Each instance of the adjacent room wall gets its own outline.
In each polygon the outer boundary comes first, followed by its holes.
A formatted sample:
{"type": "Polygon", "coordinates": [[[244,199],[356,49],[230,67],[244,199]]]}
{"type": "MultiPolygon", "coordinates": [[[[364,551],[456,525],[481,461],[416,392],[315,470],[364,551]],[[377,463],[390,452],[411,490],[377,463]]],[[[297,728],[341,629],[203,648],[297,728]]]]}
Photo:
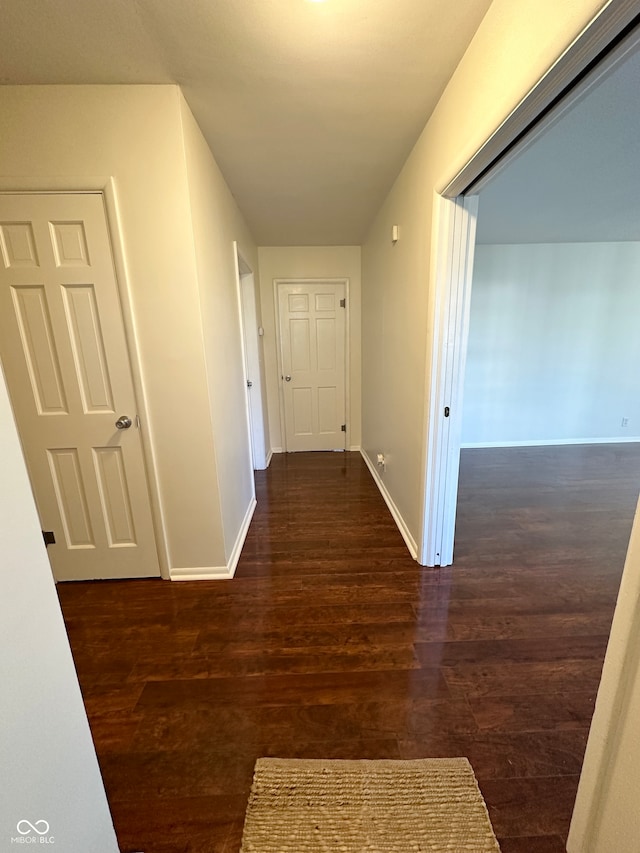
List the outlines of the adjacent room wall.
{"type": "Polygon", "coordinates": [[[640,242],[603,243],[484,245],[476,246],[464,396],[463,446],[475,446],[569,442],[640,440],[640,335],[637,328],[640,306],[640,242]],[[628,418],[628,427],[622,427],[622,418],[628,418]]]}
{"type": "Polygon", "coordinates": [[[0,689],[0,760],[3,782],[0,803],[0,850],[23,849],[26,844],[40,848],[41,838],[65,853],[86,853],[91,850],[103,853],[118,853],[117,843],[50,568],[8,398],[3,374],[0,370],[0,442],[2,465],[0,484],[0,689]],[[35,833],[22,821],[27,821],[39,831],[35,833]]]}
{"type": "Polygon", "coordinates": [[[208,151],[204,152],[178,86],[0,86],[0,189],[75,189],[114,177],[138,351],[149,421],[142,424],[153,451],[163,519],[159,537],[166,550],[165,570],[224,568],[237,533],[238,518],[246,512],[247,478],[241,441],[243,423],[227,431],[241,436],[238,444],[218,430],[227,399],[212,399],[212,394],[230,395],[230,409],[236,413],[238,392],[231,390],[236,364],[232,354],[229,384],[213,364],[219,353],[215,339],[213,300],[225,318],[222,337],[234,347],[237,340],[231,315],[233,249],[231,240],[238,238],[249,255],[255,259],[255,248],[208,151]],[[233,483],[229,468],[235,465],[244,470],[239,484],[233,483]],[[216,454],[214,427],[220,444],[216,454]]]}
{"type": "Polygon", "coordinates": [[[236,558],[255,504],[252,462],[247,414],[236,263],[235,240],[243,257],[257,274],[258,254],[250,233],[184,97],[180,94],[180,103],[199,289],[201,304],[211,422],[213,426],[218,482],[224,534],[225,564],[236,558]]]}
{"type": "Polygon", "coordinates": [[[359,246],[329,246],[325,247],[260,247],[259,254],[262,313],[270,438],[272,451],[281,452],[284,445],[280,418],[278,357],[276,331],[276,307],[274,303],[274,279],[349,278],[349,290],[350,400],[350,409],[347,414],[350,425],[350,449],[359,449],[361,441],[361,251],[359,246]]]}
{"type": "Polygon", "coordinates": [[[373,460],[381,451],[387,459],[384,484],[407,530],[417,542],[421,539],[424,484],[424,457],[427,431],[426,410],[430,392],[427,378],[430,374],[429,301],[434,270],[431,241],[435,192],[442,189],[471,158],[605,4],[602,0],[518,0],[494,0],[437,106],[369,230],[363,249],[363,450],[373,460]],[[392,225],[399,225],[399,240],[395,246],[391,242],[392,225]]]}

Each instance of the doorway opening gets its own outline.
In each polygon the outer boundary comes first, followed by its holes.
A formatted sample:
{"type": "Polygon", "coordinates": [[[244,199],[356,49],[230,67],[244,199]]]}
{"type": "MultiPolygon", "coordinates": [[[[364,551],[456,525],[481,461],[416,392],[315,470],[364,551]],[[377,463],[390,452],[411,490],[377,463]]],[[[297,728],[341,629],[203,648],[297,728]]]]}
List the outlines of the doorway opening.
{"type": "Polygon", "coordinates": [[[538,85],[535,99],[530,95],[485,146],[435,200],[434,221],[435,275],[429,325],[432,330],[431,395],[428,414],[429,432],[425,446],[423,522],[419,562],[427,566],[445,566],[451,564],[453,556],[460,448],[462,432],[462,404],[471,297],[471,276],[474,259],[478,193],[510,162],[526,150],[638,48],[640,37],[635,29],[630,30],[629,11],[617,10],[619,18],[610,10],[611,18],[607,21],[598,19],[588,33],[575,45],[538,85]],[[618,27],[618,38],[611,30],[618,27]],[[573,62],[567,59],[573,50],[573,62]]]}
{"type": "Polygon", "coordinates": [[[246,402],[252,464],[254,470],[262,470],[268,467],[271,453],[267,451],[266,414],[266,404],[264,390],[264,363],[262,341],[263,330],[259,320],[259,309],[254,272],[239,250],[238,245],[234,241],[238,294],[238,298],[243,358],[244,379],[246,387],[246,402]]]}

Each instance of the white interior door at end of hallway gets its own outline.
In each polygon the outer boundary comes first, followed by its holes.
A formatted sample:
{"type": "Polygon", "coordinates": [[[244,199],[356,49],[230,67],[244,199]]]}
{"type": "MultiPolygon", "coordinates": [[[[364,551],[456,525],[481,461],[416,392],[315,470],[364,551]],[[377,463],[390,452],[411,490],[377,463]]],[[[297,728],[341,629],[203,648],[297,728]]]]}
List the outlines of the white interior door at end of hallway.
{"type": "Polygon", "coordinates": [[[54,532],[55,542],[47,549],[56,580],[75,580],[156,576],[160,575],[131,368],[103,200],[100,193],[12,194],[0,194],[0,353],[43,530],[54,532]]]}
{"type": "Polygon", "coordinates": [[[281,383],[284,414],[285,449],[289,452],[304,451],[345,450],[346,444],[346,282],[289,282],[277,283],[280,345],[282,373],[281,383]]]}

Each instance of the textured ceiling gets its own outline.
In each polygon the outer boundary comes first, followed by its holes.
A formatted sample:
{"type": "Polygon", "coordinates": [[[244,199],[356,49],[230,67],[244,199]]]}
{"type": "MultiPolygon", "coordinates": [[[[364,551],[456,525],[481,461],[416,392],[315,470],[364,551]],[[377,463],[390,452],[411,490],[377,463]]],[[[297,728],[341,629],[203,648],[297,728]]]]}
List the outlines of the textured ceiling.
{"type": "Polygon", "coordinates": [[[0,84],[179,83],[258,243],[264,245],[360,244],[370,223],[489,6],[490,0],[258,0],[2,0],[2,26],[0,30],[0,84]]]}
{"type": "Polygon", "coordinates": [[[640,48],[636,47],[635,51],[609,73],[542,135],[499,173],[481,192],[477,235],[479,243],[607,242],[640,240],[640,112],[638,108],[640,89],[640,48]]]}

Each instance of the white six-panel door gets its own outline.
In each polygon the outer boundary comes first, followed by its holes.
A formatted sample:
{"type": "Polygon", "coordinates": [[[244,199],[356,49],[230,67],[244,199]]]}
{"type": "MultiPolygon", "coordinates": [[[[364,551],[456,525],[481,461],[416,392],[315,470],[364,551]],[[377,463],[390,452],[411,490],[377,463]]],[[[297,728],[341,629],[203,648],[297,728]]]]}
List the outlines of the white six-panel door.
{"type": "Polygon", "coordinates": [[[43,530],[52,531],[56,542],[47,549],[57,580],[158,576],[159,570],[131,370],[102,196],[98,194],[0,194],[0,353],[43,530]],[[117,429],[116,420],[122,415],[132,420],[129,428],[117,429]]]}
{"type": "Polygon", "coordinates": [[[286,451],[344,450],[346,445],[346,433],[343,428],[346,423],[346,333],[345,282],[281,282],[277,285],[284,413],[286,451]]]}

